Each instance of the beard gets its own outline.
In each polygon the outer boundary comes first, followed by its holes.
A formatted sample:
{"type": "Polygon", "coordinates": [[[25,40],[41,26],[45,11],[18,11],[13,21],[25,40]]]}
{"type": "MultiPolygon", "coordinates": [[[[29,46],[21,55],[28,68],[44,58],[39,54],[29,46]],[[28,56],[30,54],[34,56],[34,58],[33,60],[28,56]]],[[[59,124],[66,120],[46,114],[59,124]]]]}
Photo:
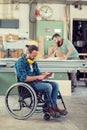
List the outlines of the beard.
{"type": "Polygon", "coordinates": [[[62,41],[58,41],[57,44],[58,47],[61,47],[63,44],[63,39],[62,41]]]}
{"type": "Polygon", "coordinates": [[[30,55],[28,59],[33,60],[34,60],[34,57],[33,59],[30,55]]]}
{"type": "Polygon", "coordinates": [[[58,41],[57,44],[58,48],[60,44],[60,41],[58,41]]]}
{"type": "Polygon", "coordinates": [[[35,59],[30,57],[29,59],[33,60],[35,59]]]}

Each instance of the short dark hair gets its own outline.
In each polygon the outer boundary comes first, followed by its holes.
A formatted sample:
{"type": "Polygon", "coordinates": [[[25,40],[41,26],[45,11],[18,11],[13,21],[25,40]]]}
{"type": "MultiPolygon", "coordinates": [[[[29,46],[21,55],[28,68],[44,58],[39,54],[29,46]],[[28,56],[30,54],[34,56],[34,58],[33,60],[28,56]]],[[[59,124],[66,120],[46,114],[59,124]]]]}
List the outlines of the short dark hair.
{"type": "Polygon", "coordinates": [[[35,50],[38,51],[38,47],[35,45],[26,45],[27,48],[30,53],[33,53],[31,52],[35,50]]]}
{"type": "Polygon", "coordinates": [[[61,36],[57,33],[55,33],[52,37],[52,41],[54,37],[59,37],[61,36]]]}

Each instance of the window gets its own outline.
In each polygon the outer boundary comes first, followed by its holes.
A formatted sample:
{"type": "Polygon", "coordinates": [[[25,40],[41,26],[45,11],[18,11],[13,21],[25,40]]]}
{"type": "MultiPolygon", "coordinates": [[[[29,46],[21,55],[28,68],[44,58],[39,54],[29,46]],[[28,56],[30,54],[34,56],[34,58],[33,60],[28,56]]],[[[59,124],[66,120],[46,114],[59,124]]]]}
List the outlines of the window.
{"type": "Polygon", "coordinates": [[[19,28],[19,20],[17,19],[0,19],[0,28],[17,28],[15,29],[19,28]]]}

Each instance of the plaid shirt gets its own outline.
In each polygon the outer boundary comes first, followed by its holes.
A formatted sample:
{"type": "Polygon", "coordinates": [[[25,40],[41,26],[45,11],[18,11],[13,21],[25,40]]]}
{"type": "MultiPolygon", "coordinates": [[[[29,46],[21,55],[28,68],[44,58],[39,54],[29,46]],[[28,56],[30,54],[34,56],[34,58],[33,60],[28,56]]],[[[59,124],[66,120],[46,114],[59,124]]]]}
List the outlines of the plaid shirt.
{"type": "MultiPolygon", "coordinates": [[[[22,57],[18,59],[18,61],[16,61],[16,63],[15,63],[15,68],[16,68],[17,77],[18,77],[19,81],[24,82],[27,76],[35,76],[35,75],[40,75],[41,74],[39,68],[38,68],[38,64],[36,63],[36,61],[32,64],[32,67],[33,67],[33,71],[31,70],[30,64],[27,61],[24,54],[22,55],[22,57]]],[[[33,81],[31,83],[35,83],[36,81],[33,81]]],[[[30,82],[29,83],[30,83],[30,82]]]]}

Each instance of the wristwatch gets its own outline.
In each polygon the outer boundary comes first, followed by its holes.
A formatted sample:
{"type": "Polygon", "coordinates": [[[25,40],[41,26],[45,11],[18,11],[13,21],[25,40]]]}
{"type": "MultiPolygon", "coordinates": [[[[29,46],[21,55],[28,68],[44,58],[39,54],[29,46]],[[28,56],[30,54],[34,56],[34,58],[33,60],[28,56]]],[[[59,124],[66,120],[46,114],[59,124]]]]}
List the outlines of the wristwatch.
{"type": "Polygon", "coordinates": [[[46,5],[44,5],[40,7],[39,11],[40,15],[43,19],[47,19],[51,17],[53,13],[53,11],[51,7],[46,5]]]}

